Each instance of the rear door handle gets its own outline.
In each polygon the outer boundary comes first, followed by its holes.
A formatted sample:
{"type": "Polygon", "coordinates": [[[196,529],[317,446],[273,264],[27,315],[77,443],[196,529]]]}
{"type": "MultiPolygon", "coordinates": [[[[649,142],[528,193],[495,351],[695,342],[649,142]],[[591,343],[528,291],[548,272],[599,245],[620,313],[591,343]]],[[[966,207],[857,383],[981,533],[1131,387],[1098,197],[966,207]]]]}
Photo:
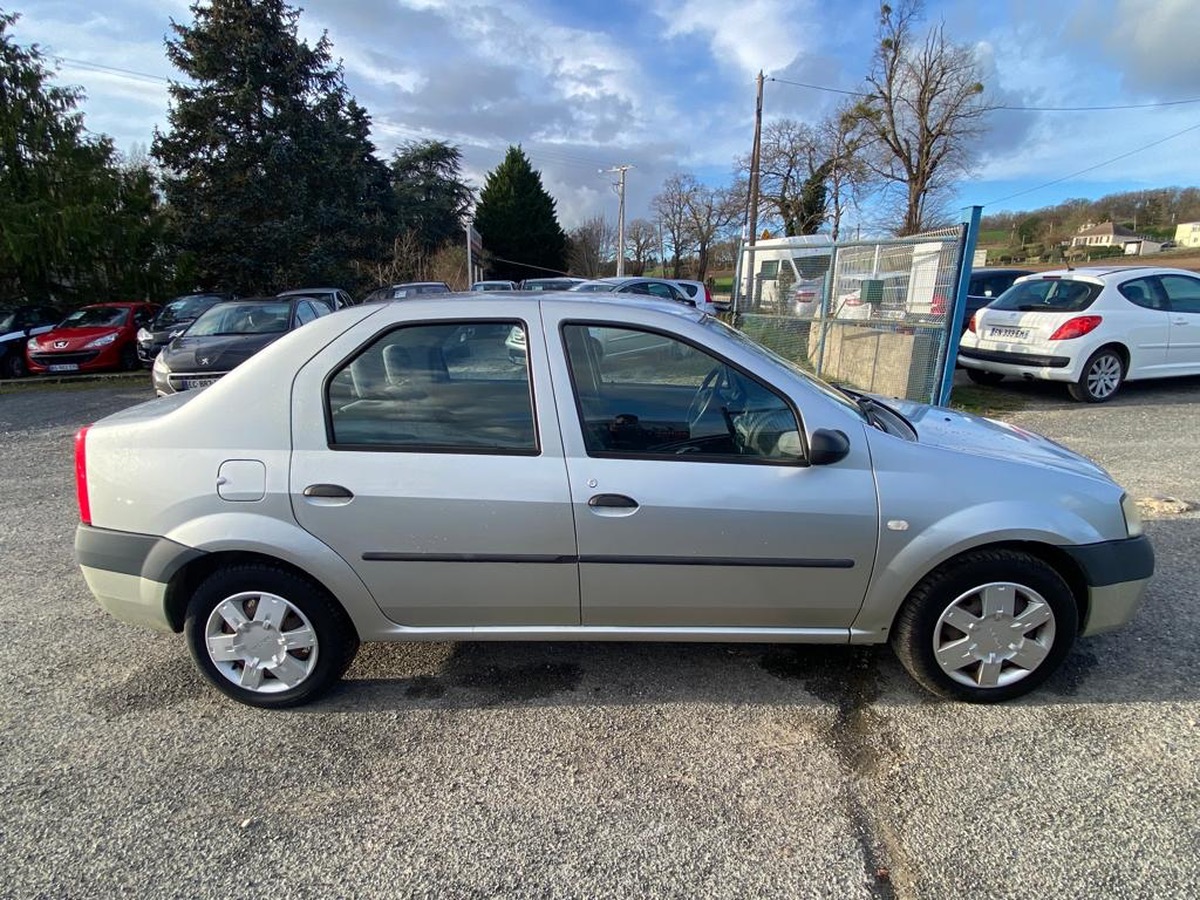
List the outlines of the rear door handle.
{"type": "Polygon", "coordinates": [[[314,484],[306,487],[303,491],[304,497],[312,499],[343,500],[347,501],[353,499],[353,493],[343,486],[334,484],[314,484]]]}
{"type": "Polygon", "coordinates": [[[630,497],[619,494],[599,494],[591,497],[588,501],[588,505],[595,509],[637,509],[638,503],[630,497]]]}

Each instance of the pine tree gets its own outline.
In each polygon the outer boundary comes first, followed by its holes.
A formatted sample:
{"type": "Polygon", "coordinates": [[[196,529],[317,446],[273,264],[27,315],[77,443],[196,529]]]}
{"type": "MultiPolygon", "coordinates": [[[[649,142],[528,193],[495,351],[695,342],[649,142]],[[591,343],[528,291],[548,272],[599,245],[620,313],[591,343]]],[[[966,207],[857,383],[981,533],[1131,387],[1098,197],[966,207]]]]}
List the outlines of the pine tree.
{"type": "Polygon", "coordinates": [[[376,157],[369,137],[370,117],[347,93],[340,65],[334,65],[326,35],[312,47],[297,38],[298,11],[281,0],[213,0],[192,5],[192,25],[171,24],[175,37],[167,41],[167,57],[190,81],[171,84],[170,130],[155,136],[152,152],[166,170],[165,190],[172,209],[174,231],[181,248],[193,255],[201,283],[208,288],[225,287],[248,293],[317,284],[349,286],[356,281],[357,264],[381,257],[394,231],[387,167],[376,157]]]}
{"type": "Polygon", "coordinates": [[[408,142],[392,156],[390,167],[397,207],[397,221],[400,228],[413,230],[418,236],[423,252],[431,252],[447,242],[461,240],[466,216],[474,199],[474,192],[461,176],[461,153],[458,148],[441,141],[408,142]]]}
{"type": "Polygon", "coordinates": [[[502,163],[487,176],[475,216],[475,226],[482,238],[485,249],[496,259],[491,268],[493,277],[513,280],[551,276],[566,269],[567,239],[556,217],[555,202],[545,190],[540,178],[519,146],[512,146],[502,163]]]}
{"type": "Polygon", "coordinates": [[[55,85],[38,48],[20,48],[9,32],[19,17],[0,13],[0,299],[24,298],[68,304],[106,299],[154,297],[167,275],[161,246],[155,238],[162,220],[149,174],[120,169],[110,139],[87,134],[78,106],[83,96],[76,88],[55,85]]]}

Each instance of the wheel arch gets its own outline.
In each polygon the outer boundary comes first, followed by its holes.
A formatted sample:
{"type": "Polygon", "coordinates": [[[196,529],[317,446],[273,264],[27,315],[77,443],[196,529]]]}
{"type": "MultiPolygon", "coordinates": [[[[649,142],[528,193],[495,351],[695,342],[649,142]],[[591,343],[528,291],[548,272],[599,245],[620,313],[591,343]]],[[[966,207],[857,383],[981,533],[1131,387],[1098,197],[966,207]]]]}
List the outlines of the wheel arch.
{"type": "Polygon", "coordinates": [[[197,587],[210,575],[222,569],[240,565],[265,565],[296,576],[327,594],[344,613],[349,627],[357,633],[357,628],[352,617],[333,591],[319,579],[296,564],[267,553],[251,550],[223,550],[202,555],[184,565],[173,576],[167,585],[164,598],[164,608],[172,629],[177,633],[182,632],[189,602],[197,587]]]}

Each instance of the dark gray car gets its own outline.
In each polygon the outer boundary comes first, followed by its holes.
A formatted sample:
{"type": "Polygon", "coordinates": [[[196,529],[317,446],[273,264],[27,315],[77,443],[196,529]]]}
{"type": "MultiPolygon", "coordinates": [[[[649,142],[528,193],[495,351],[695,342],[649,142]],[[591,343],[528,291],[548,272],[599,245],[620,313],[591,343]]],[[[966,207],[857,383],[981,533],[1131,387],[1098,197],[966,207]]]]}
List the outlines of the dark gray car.
{"type": "Polygon", "coordinates": [[[138,330],[136,338],[137,353],[140,362],[147,368],[152,366],[156,357],[172,338],[182,333],[202,314],[217,303],[234,299],[233,294],[221,293],[198,293],[177,297],[165,303],[152,321],[138,330]]]}

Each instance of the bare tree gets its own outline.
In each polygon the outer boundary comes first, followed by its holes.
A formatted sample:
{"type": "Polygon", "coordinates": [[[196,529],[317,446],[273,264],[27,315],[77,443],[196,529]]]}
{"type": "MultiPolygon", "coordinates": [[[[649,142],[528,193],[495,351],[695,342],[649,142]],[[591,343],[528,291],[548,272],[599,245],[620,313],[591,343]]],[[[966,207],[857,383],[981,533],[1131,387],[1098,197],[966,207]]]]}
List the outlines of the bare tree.
{"type": "Polygon", "coordinates": [[[637,218],[630,222],[626,229],[626,236],[627,248],[630,259],[632,274],[637,275],[643,275],[658,246],[658,232],[656,226],[648,220],[643,218],[637,218]]]}
{"type": "Polygon", "coordinates": [[[726,188],[716,188],[697,183],[693,178],[690,187],[685,196],[685,204],[692,239],[697,255],[696,278],[703,281],[707,273],[711,251],[715,242],[725,236],[730,226],[742,216],[745,185],[738,183],[726,188]]]}
{"type": "Polygon", "coordinates": [[[651,200],[651,206],[668,238],[671,246],[672,260],[672,278],[679,278],[681,274],[681,264],[682,254],[689,251],[693,245],[691,229],[691,219],[688,211],[689,195],[698,185],[694,177],[688,174],[675,174],[667,178],[661,191],[651,200]]]}
{"type": "Polygon", "coordinates": [[[615,253],[616,234],[614,226],[601,215],[596,215],[586,220],[569,233],[569,264],[571,272],[587,278],[599,278],[602,274],[604,265],[615,253]]]}
{"type": "Polygon", "coordinates": [[[939,195],[970,167],[970,144],[984,129],[984,117],[989,110],[979,78],[979,68],[970,47],[949,42],[941,25],[930,30],[923,39],[913,33],[921,12],[921,0],[901,0],[895,9],[884,2],[880,8],[878,45],[867,82],[868,95],[854,109],[872,143],[871,166],[878,176],[903,192],[903,214],[898,234],[913,234],[926,229],[937,215],[939,195]]]}
{"type": "MultiPolygon", "coordinates": [[[[765,204],[770,218],[778,221],[787,236],[816,233],[824,220],[826,209],[824,186],[828,154],[822,143],[822,134],[808,124],[785,118],[771,121],[763,129],[760,151],[760,203],[765,204]]],[[[748,169],[748,159],[741,162],[742,172],[748,169]]]]}
{"type": "Polygon", "coordinates": [[[863,149],[870,139],[863,127],[862,119],[854,114],[853,106],[848,105],[821,122],[818,128],[819,138],[826,160],[827,213],[832,239],[836,241],[840,234],[842,219],[849,205],[857,202],[872,189],[872,173],[864,158],[863,149]]]}

